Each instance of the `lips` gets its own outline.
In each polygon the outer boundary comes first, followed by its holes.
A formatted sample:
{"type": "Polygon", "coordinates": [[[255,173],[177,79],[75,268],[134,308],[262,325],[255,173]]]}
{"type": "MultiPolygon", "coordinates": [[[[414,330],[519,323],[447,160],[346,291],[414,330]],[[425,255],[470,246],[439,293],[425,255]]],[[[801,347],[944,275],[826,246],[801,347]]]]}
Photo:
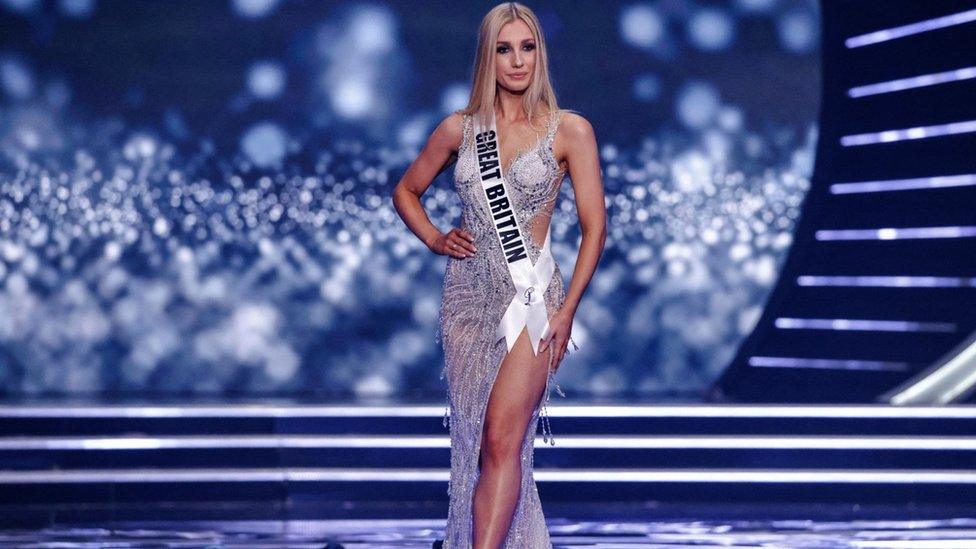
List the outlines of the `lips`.
{"type": "Polygon", "coordinates": [[[522,72],[524,73],[516,73],[510,74],[510,77],[515,78],[521,78],[525,77],[528,73],[526,72],[522,72]]]}

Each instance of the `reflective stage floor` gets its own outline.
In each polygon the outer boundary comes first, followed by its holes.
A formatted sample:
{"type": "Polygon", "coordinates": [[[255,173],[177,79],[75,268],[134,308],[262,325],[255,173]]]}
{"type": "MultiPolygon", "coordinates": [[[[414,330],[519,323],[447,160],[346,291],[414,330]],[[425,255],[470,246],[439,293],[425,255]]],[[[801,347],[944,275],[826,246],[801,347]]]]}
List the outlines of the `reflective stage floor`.
{"type": "MultiPolygon", "coordinates": [[[[602,504],[590,508],[582,504],[571,509],[553,505],[546,508],[554,548],[621,548],[851,548],[976,549],[976,513],[973,508],[903,509],[877,507],[866,509],[859,506],[762,506],[726,508],[685,506],[666,510],[636,506],[618,507],[602,504]]],[[[66,523],[33,529],[9,527],[0,531],[0,547],[94,547],[137,548],[160,547],[339,548],[428,548],[443,535],[444,519],[434,518],[379,519],[276,520],[141,520],[137,521],[117,520],[66,523]]],[[[434,515],[436,508],[406,510],[434,515]]],[[[160,515],[180,515],[179,509],[170,509],[160,515]]]]}
{"type": "MultiPolygon", "coordinates": [[[[917,521],[892,520],[888,521],[822,522],[805,520],[787,521],[700,521],[678,522],[556,522],[550,527],[554,548],[667,548],[680,547],[713,548],[923,548],[956,549],[976,548],[976,518],[958,518],[945,520],[917,521]]],[[[433,540],[443,535],[443,521],[378,521],[271,523],[123,523],[113,528],[98,526],[0,532],[0,544],[5,547],[102,547],[127,548],[172,547],[325,548],[431,548],[433,540]]]]}

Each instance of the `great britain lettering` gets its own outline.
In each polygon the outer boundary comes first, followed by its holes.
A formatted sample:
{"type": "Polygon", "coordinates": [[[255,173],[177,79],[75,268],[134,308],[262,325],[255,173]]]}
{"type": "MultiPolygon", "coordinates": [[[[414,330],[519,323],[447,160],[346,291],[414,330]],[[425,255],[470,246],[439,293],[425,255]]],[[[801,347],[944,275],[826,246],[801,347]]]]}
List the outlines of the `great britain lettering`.
{"type": "Polygon", "coordinates": [[[502,179],[496,131],[488,130],[480,133],[476,136],[476,150],[481,178],[497,232],[508,263],[518,261],[527,258],[525,245],[507,194],[507,190],[502,179]],[[492,184],[495,179],[499,183],[492,184]]]}

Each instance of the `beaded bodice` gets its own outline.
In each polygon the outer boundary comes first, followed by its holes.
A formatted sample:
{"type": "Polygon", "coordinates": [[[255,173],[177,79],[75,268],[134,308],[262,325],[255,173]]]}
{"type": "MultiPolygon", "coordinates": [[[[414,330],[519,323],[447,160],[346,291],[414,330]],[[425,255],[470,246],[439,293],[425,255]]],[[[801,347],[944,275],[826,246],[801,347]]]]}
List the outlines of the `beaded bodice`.
{"type": "MultiPolygon", "coordinates": [[[[530,247],[530,256],[534,263],[542,247],[565,172],[559,165],[554,156],[552,147],[562,112],[556,111],[549,116],[544,133],[532,146],[518,150],[502,169],[503,176],[508,186],[516,215],[530,247]]],[[[472,232],[476,239],[475,245],[480,250],[495,238],[492,222],[488,215],[483,192],[480,185],[473,135],[473,118],[469,115],[463,115],[463,135],[454,174],[454,183],[462,204],[462,227],[472,232]]]]}

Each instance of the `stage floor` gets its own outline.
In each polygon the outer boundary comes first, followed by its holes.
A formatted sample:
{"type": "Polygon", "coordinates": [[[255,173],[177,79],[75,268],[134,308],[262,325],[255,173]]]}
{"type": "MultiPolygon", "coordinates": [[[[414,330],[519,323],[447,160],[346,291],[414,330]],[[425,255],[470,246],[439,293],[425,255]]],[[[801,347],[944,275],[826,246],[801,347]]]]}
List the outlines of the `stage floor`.
{"type": "MultiPolygon", "coordinates": [[[[712,521],[702,520],[667,522],[585,522],[552,521],[550,530],[554,548],[588,547],[593,549],[694,547],[699,548],[906,548],[957,549],[976,548],[976,518],[957,518],[931,521],[896,520],[848,522],[784,521],[712,521]]],[[[166,522],[122,523],[110,528],[97,524],[75,527],[57,527],[31,531],[17,530],[0,531],[0,544],[5,547],[98,547],[129,548],[169,547],[328,548],[430,548],[434,540],[443,537],[443,521],[398,521],[305,522],[287,523],[218,523],[166,522]]]]}
{"type": "MultiPolygon", "coordinates": [[[[690,505],[665,509],[635,506],[619,507],[598,504],[575,506],[573,510],[552,504],[546,510],[553,543],[556,548],[584,547],[593,549],[630,548],[851,548],[976,549],[976,512],[971,508],[934,507],[925,509],[848,506],[727,506],[723,508],[690,505]]],[[[433,516],[436,509],[416,510],[429,518],[375,519],[207,521],[163,520],[77,522],[34,529],[8,528],[0,530],[0,547],[107,547],[122,548],[177,547],[322,548],[428,548],[443,535],[444,520],[433,516]]],[[[175,509],[169,509],[161,515],[175,515],[175,509]]]]}

